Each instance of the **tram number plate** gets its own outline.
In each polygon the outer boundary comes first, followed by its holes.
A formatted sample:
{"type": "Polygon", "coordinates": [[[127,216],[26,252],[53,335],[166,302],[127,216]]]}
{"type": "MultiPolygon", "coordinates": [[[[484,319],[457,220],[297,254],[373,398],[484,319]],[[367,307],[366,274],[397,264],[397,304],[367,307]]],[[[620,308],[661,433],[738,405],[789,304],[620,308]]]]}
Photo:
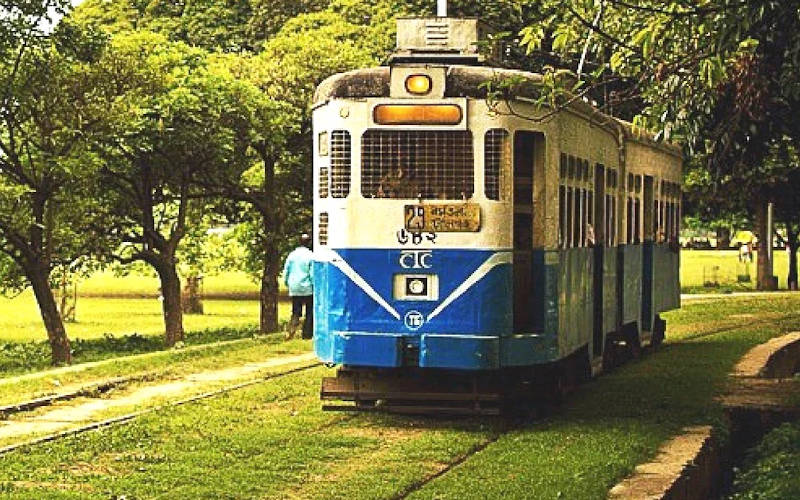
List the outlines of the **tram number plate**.
{"type": "Polygon", "coordinates": [[[409,232],[479,232],[481,224],[481,213],[479,204],[469,203],[455,204],[405,205],[405,227],[409,232]]]}

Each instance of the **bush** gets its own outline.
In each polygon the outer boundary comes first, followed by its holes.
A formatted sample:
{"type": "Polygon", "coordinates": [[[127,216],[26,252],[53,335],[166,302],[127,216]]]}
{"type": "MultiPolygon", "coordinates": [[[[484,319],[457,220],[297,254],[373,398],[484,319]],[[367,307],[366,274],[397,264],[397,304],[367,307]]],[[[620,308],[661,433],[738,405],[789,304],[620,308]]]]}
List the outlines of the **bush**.
{"type": "Polygon", "coordinates": [[[764,500],[781,500],[793,498],[800,498],[800,423],[782,424],[766,435],[760,444],[748,452],[744,465],[734,481],[734,491],[730,498],[737,500],[755,499],[764,500]]]}

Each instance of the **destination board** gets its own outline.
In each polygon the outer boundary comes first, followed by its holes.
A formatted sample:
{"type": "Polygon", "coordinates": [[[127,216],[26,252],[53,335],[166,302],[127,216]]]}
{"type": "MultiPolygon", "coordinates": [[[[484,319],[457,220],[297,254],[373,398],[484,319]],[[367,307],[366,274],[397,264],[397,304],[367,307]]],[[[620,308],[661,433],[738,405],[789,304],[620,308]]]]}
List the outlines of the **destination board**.
{"type": "Polygon", "coordinates": [[[481,224],[480,205],[472,203],[461,203],[457,204],[405,205],[405,228],[412,232],[428,232],[432,233],[445,232],[479,232],[481,224]]]}

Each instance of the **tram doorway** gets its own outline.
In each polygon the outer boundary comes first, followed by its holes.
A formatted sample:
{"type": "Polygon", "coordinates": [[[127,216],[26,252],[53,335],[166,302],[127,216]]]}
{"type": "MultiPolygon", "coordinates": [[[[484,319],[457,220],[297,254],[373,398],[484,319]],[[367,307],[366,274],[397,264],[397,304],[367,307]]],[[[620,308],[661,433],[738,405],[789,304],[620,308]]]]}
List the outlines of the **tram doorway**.
{"type": "Polygon", "coordinates": [[[643,256],[642,260],[643,264],[642,281],[642,325],[641,329],[648,332],[652,331],[653,307],[652,309],[653,284],[654,220],[655,214],[654,205],[655,201],[654,194],[654,177],[645,175],[644,180],[643,207],[644,214],[643,219],[643,256]]]}
{"type": "Polygon", "coordinates": [[[533,274],[533,192],[534,172],[537,132],[517,131],[514,136],[513,185],[513,255],[514,312],[513,325],[515,333],[532,332],[535,314],[533,305],[534,301],[532,272],[533,274]]]}
{"type": "Polygon", "coordinates": [[[593,301],[593,332],[592,353],[595,358],[603,354],[603,323],[604,297],[603,290],[604,268],[604,255],[606,236],[606,221],[607,215],[605,209],[605,168],[598,164],[595,169],[594,188],[594,217],[589,216],[589,222],[593,229],[594,235],[594,245],[592,249],[593,271],[592,281],[593,301]]]}

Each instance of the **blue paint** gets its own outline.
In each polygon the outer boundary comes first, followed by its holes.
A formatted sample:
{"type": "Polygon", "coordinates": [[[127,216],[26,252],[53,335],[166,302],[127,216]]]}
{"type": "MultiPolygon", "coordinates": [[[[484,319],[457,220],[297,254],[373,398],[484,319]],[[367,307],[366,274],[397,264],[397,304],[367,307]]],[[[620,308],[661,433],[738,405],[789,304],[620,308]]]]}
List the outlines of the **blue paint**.
{"type": "Polygon", "coordinates": [[[652,241],[646,240],[643,245],[642,293],[642,323],[641,330],[648,331],[652,330],[653,308],[653,264],[654,244],[652,241]]]}
{"type": "Polygon", "coordinates": [[[420,367],[429,367],[457,369],[480,370],[496,369],[500,367],[499,357],[500,345],[500,338],[496,336],[452,335],[446,335],[426,334],[421,337],[420,352],[420,367]]]}
{"type": "Polygon", "coordinates": [[[326,362],[354,366],[399,367],[407,360],[406,350],[411,346],[419,349],[419,365],[423,367],[475,370],[497,369],[506,366],[522,366],[553,361],[558,358],[558,264],[545,265],[545,251],[534,251],[531,302],[538,331],[516,335],[513,331],[513,270],[510,264],[497,265],[475,284],[432,319],[427,318],[438,306],[496,251],[440,249],[433,250],[425,269],[404,269],[400,264],[400,250],[350,249],[335,252],[401,316],[399,320],[331,262],[316,262],[314,268],[315,296],[315,351],[320,359],[326,362]],[[436,274],[439,280],[439,292],[437,301],[403,301],[393,299],[394,274],[436,274]],[[411,311],[417,311],[426,321],[418,328],[409,328],[404,320],[411,311]]]}
{"type": "Polygon", "coordinates": [[[333,335],[334,351],[333,363],[341,364],[382,367],[397,367],[402,365],[403,343],[403,336],[399,334],[346,333],[333,335]]]}

